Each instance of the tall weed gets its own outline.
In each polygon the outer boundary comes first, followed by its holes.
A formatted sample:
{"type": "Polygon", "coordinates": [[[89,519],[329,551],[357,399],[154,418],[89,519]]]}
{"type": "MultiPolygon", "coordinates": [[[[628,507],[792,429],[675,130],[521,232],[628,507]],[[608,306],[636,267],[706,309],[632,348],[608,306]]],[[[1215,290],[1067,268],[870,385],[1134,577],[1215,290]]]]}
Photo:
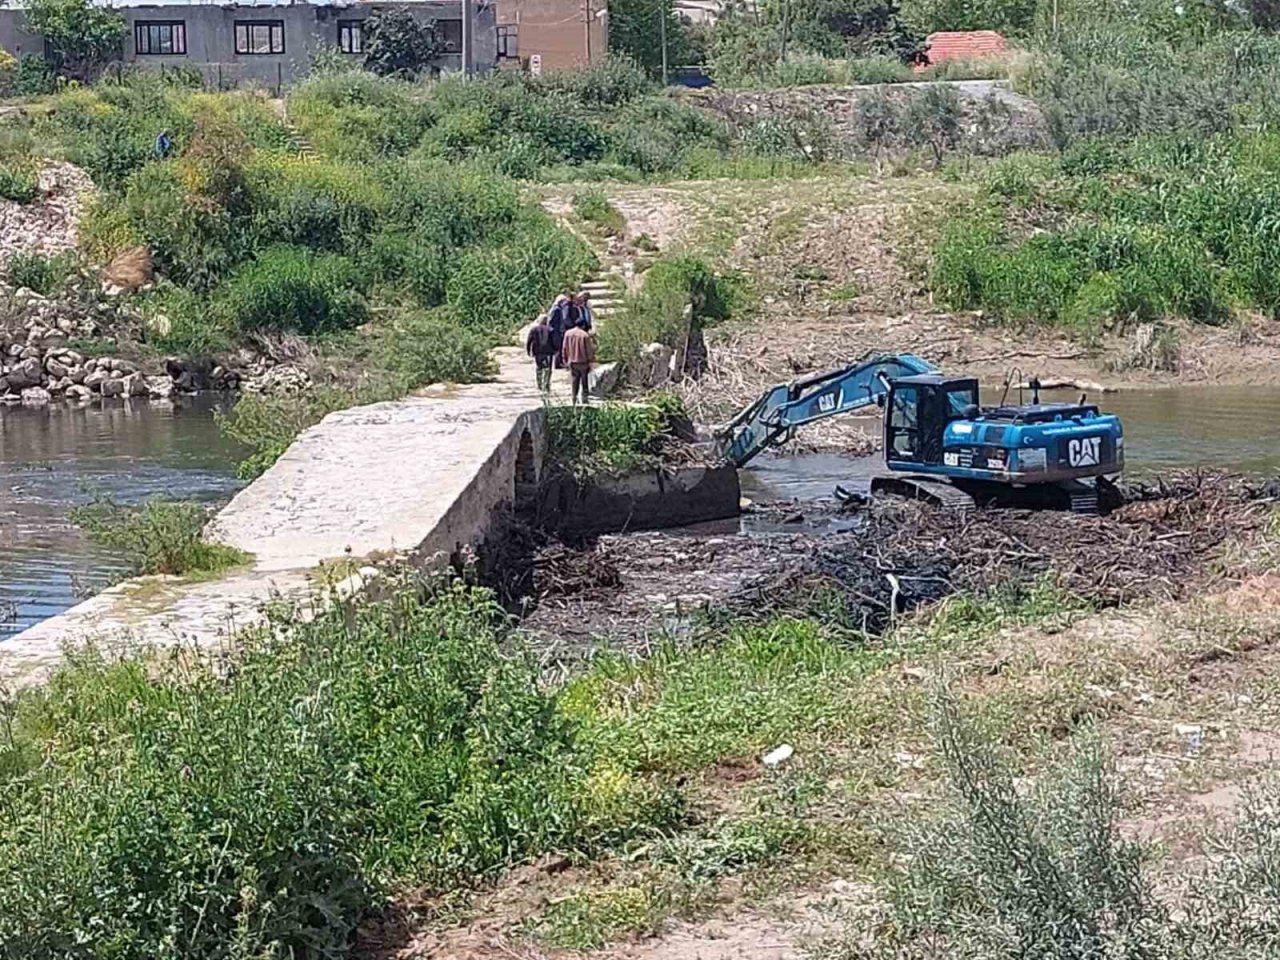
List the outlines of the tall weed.
{"type": "Polygon", "coordinates": [[[290,617],[244,636],[228,670],[215,672],[193,657],[116,661],[94,648],[75,654],[47,688],[27,693],[16,705],[17,722],[0,731],[0,769],[11,769],[0,797],[0,952],[33,960],[66,956],[91,943],[94,954],[134,960],[174,955],[222,960],[292,956],[345,958],[357,921],[394,882],[440,889],[467,882],[550,847],[589,849],[593,843],[634,835],[673,816],[638,777],[615,786],[611,803],[600,803],[590,759],[574,749],[574,728],[542,687],[535,661],[503,650],[505,616],[486,592],[456,586],[423,602],[409,590],[386,602],[330,611],[306,623],[290,617]]]}
{"type": "Polygon", "coordinates": [[[155,498],[138,507],[125,506],[111,501],[102,501],[74,509],[70,519],[83,529],[91,539],[114,549],[121,558],[128,561],[132,575],[163,574],[184,576],[207,575],[247,562],[250,558],[239,550],[202,539],[202,533],[208,514],[203,505],[155,498]]]}

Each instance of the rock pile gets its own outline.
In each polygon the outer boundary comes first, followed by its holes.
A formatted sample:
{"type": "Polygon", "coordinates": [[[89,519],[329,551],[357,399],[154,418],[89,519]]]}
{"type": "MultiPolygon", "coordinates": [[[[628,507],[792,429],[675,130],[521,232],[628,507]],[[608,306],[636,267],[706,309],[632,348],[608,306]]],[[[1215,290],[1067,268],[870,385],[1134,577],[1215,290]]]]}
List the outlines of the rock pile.
{"type": "Polygon", "coordinates": [[[7,262],[15,253],[24,252],[51,254],[76,247],[78,223],[94,192],[93,184],[87,173],[75,166],[64,162],[46,161],[39,172],[38,181],[41,196],[38,202],[25,204],[0,199],[0,265],[7,262]]]}

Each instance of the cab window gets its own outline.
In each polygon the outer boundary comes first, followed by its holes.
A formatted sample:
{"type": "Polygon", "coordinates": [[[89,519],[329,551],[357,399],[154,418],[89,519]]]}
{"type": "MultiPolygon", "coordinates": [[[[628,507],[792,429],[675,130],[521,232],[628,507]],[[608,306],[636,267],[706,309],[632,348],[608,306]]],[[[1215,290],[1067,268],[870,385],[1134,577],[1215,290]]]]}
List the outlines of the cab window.
{"type": "Polygon", "coordinates": [[[978,391],[976,386],[967,386],[948,390],[949,412],[953,418],[962,416],[967,408],[978,404],[978,391]]]}
{"type": "Polygon", "coordinates": [[[893,409],[890,423],[892,427],[913,430],[917,428],[918,393],[915,387],[907,387],[896,390],[893,395],[893,409]]]}

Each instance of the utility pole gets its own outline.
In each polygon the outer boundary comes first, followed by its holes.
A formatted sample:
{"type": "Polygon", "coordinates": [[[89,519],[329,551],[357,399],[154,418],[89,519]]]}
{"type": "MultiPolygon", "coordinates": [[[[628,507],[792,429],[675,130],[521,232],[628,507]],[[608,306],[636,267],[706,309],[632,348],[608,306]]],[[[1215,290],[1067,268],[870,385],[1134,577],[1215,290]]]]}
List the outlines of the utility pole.
{"type": "Polygon", "coordinates": [[[462,70],[464,78],[469,78],[473,76],[475,55],[474,49],[475,39],[474,12],[474,0],[461,0],[462,6],[462,70]]]}
{"type": "Polygon", "coordinates": [[[782,8],[781,61],[786,62],[789,42],[789,37],[791,22],[791,0],[781,0],[782,8]]]}
{"type": "Polygon", "coordinates": [[[658,5],[660,21],[661,50],[662,58],[662,80],[664,88],[669,85],[668,75],[669,75],[667,25],[667,0],[658,0],[658,5]]]}
{"type": "Polygon", "coordinates": [[[585,37],[585,43],[586,63],[589,67],[592,62],[592,51],[591,34],[593,23],[593,17],[592,0],[585,0],[584,5],[585,37]]]}

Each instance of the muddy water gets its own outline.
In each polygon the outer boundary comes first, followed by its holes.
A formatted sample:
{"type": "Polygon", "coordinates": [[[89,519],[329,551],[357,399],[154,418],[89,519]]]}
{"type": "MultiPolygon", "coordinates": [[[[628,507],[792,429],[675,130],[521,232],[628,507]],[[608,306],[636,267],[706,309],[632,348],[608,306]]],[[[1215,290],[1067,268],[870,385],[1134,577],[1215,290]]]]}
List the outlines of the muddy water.
{"type": "Polygon", "coordinates": [[[67,608],[106,585],[126,568],[118,555],[88,542],[66,518],[69,508],[102,496],[121,502],[138,502],[154,496],[215,501],[228,498],[239,485],[233,474],[238,452],[220,437],[213,419],[214,401],[197,397],[177,405],[110,401],[80,409],[61,404],[38,409],[0,408],[0,640],[67,608]]]}
{"type": "MultiPolygon", "coordinates": [[[[1138,478],[1177,468],[1201,468],[1264,475],[1280,474],[1280,387],[1194,387],[1119,392],[1092,398],[1104,410],[1121,416],[1126,434],[1127,476],[1138,478]]],[[[827,499],[837,483],[861,490],[880,464],[879,454],[865,458],[819,455],[786,458],[762,457],[743,473],[743,495],[758,501],[827,499]]],[[[1044,400],[1075,400],[1079,393],[1045,393],[1044,400]]],[[[994,401],[999,395],[988,390],[984,395],[994,401]]]]}

